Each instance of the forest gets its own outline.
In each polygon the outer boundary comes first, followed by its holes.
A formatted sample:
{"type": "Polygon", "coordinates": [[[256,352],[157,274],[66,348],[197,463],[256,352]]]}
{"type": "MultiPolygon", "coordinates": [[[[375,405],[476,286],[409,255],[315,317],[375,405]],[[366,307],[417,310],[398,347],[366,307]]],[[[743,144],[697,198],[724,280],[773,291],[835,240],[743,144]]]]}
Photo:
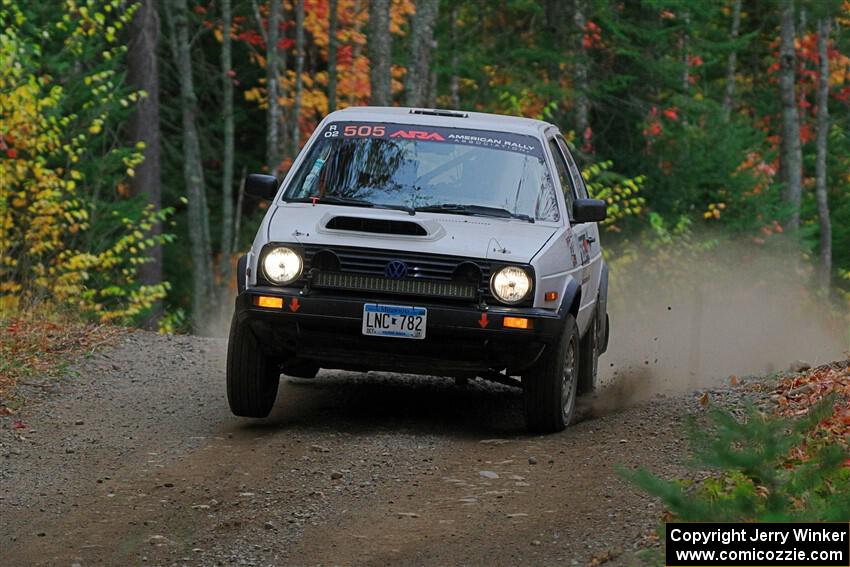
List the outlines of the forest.
{"type": "Polygon", "coordinates": [[[652,267],[676,282],[676,258],[698,258],[709,249],[740,249],[742,261],[761,251],[781,251],[787,268],[806,283],[813,299],[841,307],[850,297],[850,1],[844,0],[153,0],[0,0],[0,311],[7,314],[62,309],[86,319],[184,332],[206,332],[232,308],[235,261],[249,246],[266,205],[243,194],[248,172],[270,172],[281,178],[319,121],[333,109],[365,104],[457,109],[534,117],[554,123],[566,133],[594,196],[609,202],[604,234],[614,274],[640,254],[655,254],[652,267]]]}

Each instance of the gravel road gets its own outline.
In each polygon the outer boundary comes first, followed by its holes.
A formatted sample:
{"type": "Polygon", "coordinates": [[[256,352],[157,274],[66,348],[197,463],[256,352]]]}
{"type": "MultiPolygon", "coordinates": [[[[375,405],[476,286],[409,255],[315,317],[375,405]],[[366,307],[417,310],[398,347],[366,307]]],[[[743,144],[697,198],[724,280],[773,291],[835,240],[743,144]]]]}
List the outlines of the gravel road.
{"type": "Polygon", "coordinates": [[[517,565],[586,565],[595,557],[612,557],[611,564],[628,564],[636,548],[660,522],[660,504],[640,494],[618,476],[615,468],[644,466],[673,475],[685,474],[686,445],[678,428],[683,416],[700,408],[695,395],[657,397],[636,406],[607,413],[597,411],[561,434],[531,437],[523,429],[520,391],[479,381],[458,388],[452,380],[401,375],[324,371],[314,380],[284,379],[275,409],[269,419],[252,421],[232,417],[224,396],[224,340],[132,332],[116,344],[78,363],[72,375],[59,381],[32,382],[21,389],[31,399],[22,413],[0,419],[0,545],[3,565],[517,565]]]}

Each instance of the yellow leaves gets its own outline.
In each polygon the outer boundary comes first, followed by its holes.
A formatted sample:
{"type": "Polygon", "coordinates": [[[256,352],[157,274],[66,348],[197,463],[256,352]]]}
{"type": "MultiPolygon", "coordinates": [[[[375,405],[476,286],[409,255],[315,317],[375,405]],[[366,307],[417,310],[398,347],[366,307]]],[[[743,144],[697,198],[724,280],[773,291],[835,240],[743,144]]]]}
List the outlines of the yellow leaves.
{"type": "Polygon", "coordinates": [[[722,202],[718,203],[709,203],[707,210],[703,214],[704,219],[708,220],[715,219],[715,220],[720,219],[721,215],[721,211],[726,209],[726,204],[722,202]]]}
{"type": "MultiPolygon", "coordinates": [[[[95,147],[90,138],[103,132],[110,123],[110,112],[122,102],[114,70],[104,70],[74,79],[67,86],[88,94],[74,112],[67,112],[65,82],[44,74],[38,45],[30,45],[16,35],[17,28],[5,27],[0,35],[0,120],[5,159],[0,159],[0,305],[5,307],[38,297],[49,297],[58,304],[66,303],[102,319],[127,319],[166,295],[167,285],[140,288],[135,280],[136,266],[144,263],[146,243],[167,242],[168,235],[149,236],[143,246],[138,243],[147,234],[136,226],[153,227],[169,215],[149,208],[125,222],[124,234],[104,242],[101,234],[98,246],[106,248],[96,253],[78,249],[76,244],[90,227],[83,173],[76,164],[109,157],[90,153],[95,147]]],[[[66,0],[67,12],[75,15],[64,19],[49,29],[52,38],[63,41],[68,54],[79,54],[91,31],[118,34],[136,7],[114,12],[122,0],[99,0],[97,10],[92,2],[78,8],[74,0],[66,0]]],[[[123,160],[124,170],[132,173],[141,161],[141,147],[112,150],[123,160]]],[[[116,46],[106,52],[106,59],[123,50],[116,46]]],[[[119,165],[107,174],[121,176],[122,170],[119,165]]],[[[141,94],[125,97],[135,102],[141,94]]],[[[16,2],[1,0],[7,6],[16,2]]],[[[11,10],[16,17],[21,13],[11,10]]]]}
{"type": "MultiPolygon", "coordinates": [[[[844,86],[850,73],[850,57],[842,53],[838,53],[833,57],[832,55],[829,60],[829,86],[834,88],[844,86]]],[[[850,23],[850,19],[848,19],[848,23],[850,23]]]]}

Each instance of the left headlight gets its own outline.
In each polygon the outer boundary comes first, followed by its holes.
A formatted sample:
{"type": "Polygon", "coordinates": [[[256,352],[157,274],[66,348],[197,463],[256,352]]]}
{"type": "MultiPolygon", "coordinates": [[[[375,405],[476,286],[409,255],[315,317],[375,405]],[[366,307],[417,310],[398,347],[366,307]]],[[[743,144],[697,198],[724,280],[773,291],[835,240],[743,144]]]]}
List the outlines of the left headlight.
{"type": "Polygon", "coordinates": [[[519,267],[512,266],[508,266],[500,269],[494,273],[491,279],[491,290],[495,297],[501,301],[508,304],[514,304],[522,302],[529,294],[532,288],[532,280],[527,271],[519,267]]]}
{"type": "Polygon", "coordinates": [[[280,246],[268,250],[265,254],[262,261],[263,272],[266,278],[274,284],[283,285],[290,283],[298,279],[302,272],[303,266],[303,262],[300,255],[295,251],[287,247],[280,246]]]}

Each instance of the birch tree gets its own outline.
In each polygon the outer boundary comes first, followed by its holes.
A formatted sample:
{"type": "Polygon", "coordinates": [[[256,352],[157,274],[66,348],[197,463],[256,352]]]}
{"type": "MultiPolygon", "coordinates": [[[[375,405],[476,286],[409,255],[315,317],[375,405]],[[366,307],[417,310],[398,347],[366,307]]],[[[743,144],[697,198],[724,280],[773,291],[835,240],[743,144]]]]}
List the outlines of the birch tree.
{"type": "Polygon", "coordinates": [[[279,27],[281,16],[281,0],[269,0],[269,12],[267,20],[266,55],[266,79],[268,96],[267,113],[267,153],[266,160],[268,171],[274,176],[280,161],[279,146],[279,68],[278,55],[279,27]]]}
{"type": "Polygon", "coordinates": [[[291,135],[292,143],[292,157],[296,156],[300,147],[300,124],[301,104],[303,88],[303,75],[305,42],[304,31],[304,0],[296,0],[295,5],[296,22],[295,65],[295,88],[292,113],[292,131],[291,135]]]}
{"type": "Polygon", "coordinates": [[[450,47],[451,51],[450,60],[450,97],[452,108],[458,110],[460,106],[458,66],[458,59],[457,55],[458,49],[458,35],[457,31],[458,11],[457,4],[453,4],[450,14],[450,26],[449,30],[450,36],[450,47]]]}
{"type": "Polygon", "coordinates": [[[328,57],[327,61],[328,69],[328,113],[332,112],[336,110],[337,98],[337,63],[338,41],[337,37],[338,17],[338,0],[329,0],[328,48],[328,57]]]}
{"type": "MultiPolygon", "coordinates": [[[[737,46],[735,46],[729,54],[727,59],[726,80],[723,102],[724,117],[728,120],[731,114],[736,80],[737,56],[737,46]]],[[[742,0],[734,0],[733,15],[730,36],[733,43],[738,39],[740,28],[740,21],[742,0]]]]}
{"type": "Polygon", "coordinates": [[[378,106],[388,106],[392,103],[391,82],[391,65],[390,0],[370,0],[369,5],[368,46],[371,66],[370,70],[371,104],[378,106]]]}
{"type": "Polygon", "coordinates": [[[212,275],[208,217],[201,153],[197,125],[197,101],[194,88],[193,69],[189,41],[186,0],[169,0],[165,5],[172,51],[180,82],[180,100],[183,134],[183,171],[188,203],[188,227],[191,251],[192,283],[192,313],[193,327],[196,332],[202,330],[205,324],[205,314],[210,302],[212,275]]]}
{"type": "Polygon", "coordinates": [[[419,0],[416,4],[416,12],[412,21],[411,44],[411,62],[407,73],[405,89],[407,106],[416,107],[422,107],[427,104],[431,93],[431,60],[432,52],[435,46],[434,33],[434,27],[438,12],[439,4],[438,0],[419,0]]]}
{"type": "Polygon", "coordinates": [[[232,244],[233,240],[233,225],[234,221],[233,208],[234,126],[232,60],[231,34],[232,20],[231,0],[221,0],[222,20],[221,79],[223,92],[223,139],[222,192],[221,261],[219,268],[220,280],[225,290],[230,280],[230,259],[233,252],[232,244]]]}
{"type": "Polygon", "coordinates": [[[796,102],[795,83],[795,66],[796,62],[795,47],[795,9],[793,0],[785,0],[782,11],[780,37],[780,75],[779,80],[783,127],[782,142],[782,168],[785,185],[784,197],[791,207],[791,215],[788,227],[793,233],[798,230],[800,222],[800,205],[802,189],[802,153],[800,139],[800,120],[796,102]]]}
{"type": "Polygon", "coordinates": [[[818,281],[821,288],[825,291],[829,289],[832,264],[832,240],[830,215],[827,188],[827,163],[829,120],[828,104],[829,90],[829,71],[828,44],[830,32],[830,19],[823,18],[818,21],[818,43],[819,73],[817,93],[816,173],[816,198],[820,231],[820,255],[818,267],[818,281]]]}
{"type": "Polygon", "coordinates": [[[577,135],[583,141],[588,134],[589,124],[589,103],[587,93],[588,89],[587,80],[587,55],[583,40],[586,26],[586,19],[583,0],[575,0],[574,23],[577,34],[575,69],[575,122],[577,135]]]}

